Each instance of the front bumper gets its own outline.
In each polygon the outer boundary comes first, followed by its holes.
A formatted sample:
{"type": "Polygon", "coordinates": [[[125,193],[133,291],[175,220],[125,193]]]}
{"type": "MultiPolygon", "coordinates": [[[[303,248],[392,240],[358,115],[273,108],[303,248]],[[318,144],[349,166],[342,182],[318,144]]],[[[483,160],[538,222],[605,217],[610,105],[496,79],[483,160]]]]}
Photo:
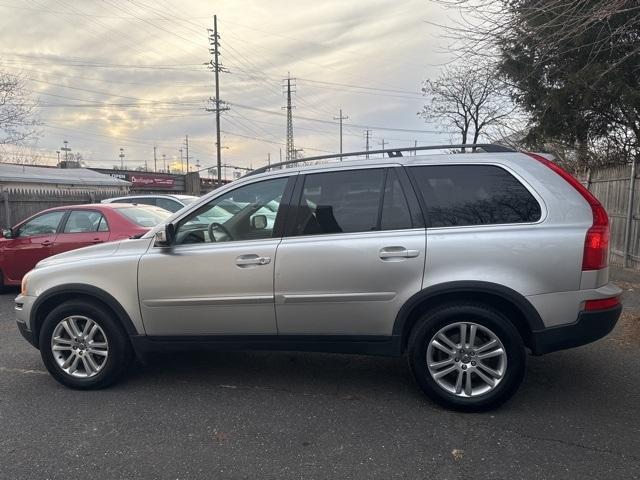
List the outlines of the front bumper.
{"type": "Polygon", "coordinates": [[[14,309],[16,314],[17,326],[22,336],[32,345],[38,349],[38,343],[29,327],[31,309],[36,297],[19,295],[15,300],[15,305],[14,309]]]}
{"type": "Polygon", "coordinates": [[[17,321],[17,326],[20,333],[30,344],[36,348],[38,348],[38,343],[34,340],[32,332],[27,328],[26,324],[23,323],[19,321],[17,321]]]}
{"type": "Polygon", "coordinates": [[[622,304],[610,309],[595,311],[584,311],[579,314],[576,322],[566,325],[548,328],[541,330],[532,332],[532,352],[536,355],[540,355],[559,350],[571,348],[587,344],[595,341],[605,336],[613,330],[620,316],[622,309],[622,304]]]}

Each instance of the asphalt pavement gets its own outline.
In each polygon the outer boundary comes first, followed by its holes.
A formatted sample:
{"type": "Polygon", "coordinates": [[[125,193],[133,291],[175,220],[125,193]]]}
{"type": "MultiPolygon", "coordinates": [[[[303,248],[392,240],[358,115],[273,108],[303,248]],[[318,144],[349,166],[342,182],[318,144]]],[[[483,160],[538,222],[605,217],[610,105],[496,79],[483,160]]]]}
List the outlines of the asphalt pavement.
{"type": "Polygon", "coordinates": [[[569,479],[640,479],[640,358],[639,311],[640,283],[634,276],[623,281],[631,307],[612,335],[592,345],[529,359],[525,382],[513,400],[494,412],[464,415],[439,408],[423,396],[415,384],[404,359],[324,354],[250,352],[172,355],[156,357],[147,366],[135,365],[126,380],[104,391],[78,392],[59,385],[46,373],[38,352],[20,337],[15,325],[12,301],[17,292],[0,295],[0,479],[353,479],[569,479]]]}

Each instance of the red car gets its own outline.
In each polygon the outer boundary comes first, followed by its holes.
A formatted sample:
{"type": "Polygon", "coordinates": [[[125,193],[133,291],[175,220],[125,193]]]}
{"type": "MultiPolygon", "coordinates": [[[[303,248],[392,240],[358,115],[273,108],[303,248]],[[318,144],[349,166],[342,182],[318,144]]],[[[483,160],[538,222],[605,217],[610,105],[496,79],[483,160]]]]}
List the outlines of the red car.
{"type": "Polygon", "coordinates": [[[39,261],[52,255],[95,244],[124,239],[143,234],[172,214],[164,209],[151,206],[113,203],[114,204],[94,204],[60,207],[45,210],[27,219],[11,229],[3,231],[0,240],[0,288],[5,285],[20,285],[23,275],[33,268],[39,261]]]}

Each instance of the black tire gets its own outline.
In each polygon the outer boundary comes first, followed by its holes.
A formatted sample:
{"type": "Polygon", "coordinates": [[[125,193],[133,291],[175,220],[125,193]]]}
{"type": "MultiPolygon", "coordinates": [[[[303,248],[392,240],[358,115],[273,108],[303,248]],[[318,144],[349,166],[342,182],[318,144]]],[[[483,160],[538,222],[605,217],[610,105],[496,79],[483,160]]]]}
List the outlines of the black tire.
{"type": "Polygon", "coordinates": [[[63,303],[51,311],[46,317],[41,328],[39,338],[39,345],[42,359],[49,373],[60,383],[71,388],[84,390],[105,388],[121,378],[133,359],[133,352],[131,344],[124,330],[111,311],[97,303],[81,300],[72,300],[63,303]],[[101,370],[92,377],[84,378],[75,377],[65,372],[55,360],[51,345],[52,335],[59,322],[72,315],[79,315],[87,317],[94,321],[103,331],[108,343],[108,356],[101,370]]]}
{"type": "MultiPolygon", "coordinates": [[[[523,341],[517,329],[502,313],[484,304],[466,303],[462,304],[446,304],[425,313],[414,326],[408,341],[408,358],[411,370],[419,386],[430,399],[442,406],[450,409],[469,412],[490,410],[499,406],[509,399],[516,392],[524,377],[526,357],[523,341]],[[502,343],[506,356],[506,370],[493,390],[474,396],[460,396],[441,387],[432,376],[427,365],[427,349],[434,336],[443,328],[457,322],[472,322],[489,329],[502,343]]],[[[458,375],[457,370],[450,375],[458,375]]],[[[462,360],[457,356],[457,362],[462,360]]],[[[470,372],[465,374],[471,376],[470,372]]]]}

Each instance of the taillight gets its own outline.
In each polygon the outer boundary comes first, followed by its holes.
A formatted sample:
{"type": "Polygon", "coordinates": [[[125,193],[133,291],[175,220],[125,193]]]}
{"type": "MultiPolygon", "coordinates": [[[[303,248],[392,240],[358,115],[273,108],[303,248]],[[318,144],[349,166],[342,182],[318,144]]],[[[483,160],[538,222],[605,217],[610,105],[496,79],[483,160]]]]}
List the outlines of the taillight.
{"type": "Polygon", "coordinates": [[[599,201],[591,194],[591,192],[569,173],[554,163],[542,156],[534,153],[528,153],[526,154],[539,161],[557,173],[581,194],[591,207],[593,216],[593,222],[586,235],[585,240],[582,267],[582,271],[591,270],[598,270],[607,267],[608,263],[609,241],[609,223],[606,211],[599,201]]]}
{"type": "Polygon", "coordinates": [[[585,303],[584,310],[587,311],[603,310],[613,308],[619,305],[619,297],[611,297],[609,298],[593,300],[587,300],[585,303]]]}

